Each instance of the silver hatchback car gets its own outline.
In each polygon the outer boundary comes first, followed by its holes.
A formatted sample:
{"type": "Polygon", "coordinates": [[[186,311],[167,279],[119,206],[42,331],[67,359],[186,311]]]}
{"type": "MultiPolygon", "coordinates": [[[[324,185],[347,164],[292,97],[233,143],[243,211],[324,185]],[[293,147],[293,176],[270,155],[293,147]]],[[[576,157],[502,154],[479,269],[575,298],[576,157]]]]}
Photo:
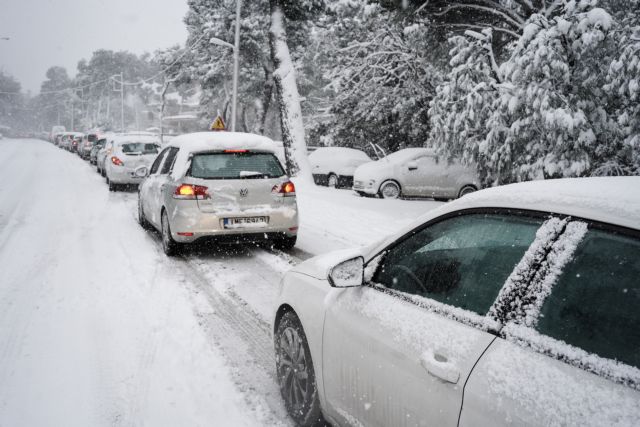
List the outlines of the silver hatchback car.
{"type": "Polygon", "coordinates": [[[298,214],[295,187],[288,177],[276,154],[278,148],[275,142],[263,136],[243,133],[221,132],[209,132],[183,135],[175,138],[158,156],[150,168],[141,167],[135,172],[147,178],[139,185],[138,215],[140,224],[146,228],[157,228],[162,234],[163,249],[167,255],[175,254],[180,245],[207,238],[215,238],[233,241],[267,241],[282,249],[292,248],[296,243],[298,227],[298,214]]]}

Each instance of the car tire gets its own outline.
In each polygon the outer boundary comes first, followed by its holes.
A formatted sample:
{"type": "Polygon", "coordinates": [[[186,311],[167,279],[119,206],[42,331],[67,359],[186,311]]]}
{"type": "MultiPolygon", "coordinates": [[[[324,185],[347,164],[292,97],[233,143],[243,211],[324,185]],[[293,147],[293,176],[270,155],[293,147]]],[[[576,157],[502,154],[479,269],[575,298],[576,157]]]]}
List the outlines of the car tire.
{"type": "Polygon", "coordinates": [[[146,230],[150,230],[151,229],[151,225],[144,215],[141,198],[140,199],[140,194],[138,194],[138,221],[142,228],[146,230]]]}
{"type": "Polygon", "coordinates": [[[401,195],[401,190],[400,186],[397,182],[389,180],[382,183],[379,189],[379,194],[381,198],[388,199],[398,199],[401,195]]]}
{"type": "Polygon", "coordinates": [[[281,250],[289,250],[293,249],[297,241],[297,236],[286,236],[277,239],[273,241],[273,248],[281,250]]]}
{"type": "Polygon", "coordinates": [[[106,178],[109,190],[109,191],[116,192],[117,190],[117,185],[107,177],[108,178],[106,178]]]}
{"type": "Polygon", "coordinates": [[[169,222],[167,213],[163,209],[161,219],[161,229],[162,245],[165,255],[170,256],[174,256],[178,254],[179,244],[171,237],[171,230],[169,222]]]}
{"type": "Polygon", "coordinates": [[[328,187],[338,189],[339,187],[339,180],[337,175],[333,174],[329,174],[327,181],[327,185],[328,187]]]}
{"type": "Polygon", "coordinates": [[[309,346],[301,323],[295,312],[289,311],[283,315],[277,326],[274,341],[277,379],[286,410],[297,425],[306,427],[324,425],[320,404],[314,369],[309,346]],[[292,369],[294,364],[297,369],[292,369]]]}
{"type": "Polygon", "coordinates": [[[471,185],[466,185],[459,191],[458,198],[463,197],[463,196],[471,193],[477,191],[477,189],[475,186],[471,185]]]}

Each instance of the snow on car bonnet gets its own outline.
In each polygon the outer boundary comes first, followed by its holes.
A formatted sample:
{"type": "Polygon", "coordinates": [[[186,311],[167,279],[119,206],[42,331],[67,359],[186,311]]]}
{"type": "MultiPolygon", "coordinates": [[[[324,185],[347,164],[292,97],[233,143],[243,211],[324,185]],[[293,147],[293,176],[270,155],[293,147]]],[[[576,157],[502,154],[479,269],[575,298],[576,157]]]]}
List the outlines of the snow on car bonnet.
{"type": "Polygon", "coordinates": [[[171,175],[173,179],[178,179],[186,173],[188,166],[188,162],[189,156],[193,153],[214,150],[230,150],[241,149],[265,151],[277,154],[278,145],[270,139],[266,137],[254,134],[235,132],[201,132],[178,136],[172,140],[169,146],[180,148],[171,175]]]}

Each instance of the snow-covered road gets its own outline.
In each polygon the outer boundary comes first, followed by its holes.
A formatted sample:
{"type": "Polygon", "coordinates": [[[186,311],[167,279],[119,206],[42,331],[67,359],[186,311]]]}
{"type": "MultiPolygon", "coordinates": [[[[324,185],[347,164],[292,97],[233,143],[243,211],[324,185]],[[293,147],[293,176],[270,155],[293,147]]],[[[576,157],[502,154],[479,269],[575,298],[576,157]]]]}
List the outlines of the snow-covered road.
{"type": "Polygon", "coordinates": [[[167,259],[161,251],[157,234],[146,232],[136,223],[136,192],[109,193],[103,181],[86,162],[45,142],[32,140],[1,140],[0,145],[0,281],[0,426],[29,425],[288,425],[274,380],[269,320],[282,274],[302,258],[346,246],[366,244],[404,225],[438,203],[427,201],[388,201],[358,198],[350,192],[311,187],[298,190],[302,224],[299,245],[289,255],[246,246],[210,250],[194,247],[177,259],[167,259]]]}

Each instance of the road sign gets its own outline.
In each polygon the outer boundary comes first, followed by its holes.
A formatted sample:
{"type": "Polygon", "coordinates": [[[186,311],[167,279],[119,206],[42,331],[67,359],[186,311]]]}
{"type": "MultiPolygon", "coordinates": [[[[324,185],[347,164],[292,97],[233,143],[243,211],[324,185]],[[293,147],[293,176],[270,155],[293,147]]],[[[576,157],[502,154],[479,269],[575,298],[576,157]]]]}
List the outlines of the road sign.
{"type": "Polygon", "coordinates": [[[210,130],[215,131],[224,131],[226,130],[226,126],[224,121],[220,115],[218,115],[210,127],[210,130]]]}

